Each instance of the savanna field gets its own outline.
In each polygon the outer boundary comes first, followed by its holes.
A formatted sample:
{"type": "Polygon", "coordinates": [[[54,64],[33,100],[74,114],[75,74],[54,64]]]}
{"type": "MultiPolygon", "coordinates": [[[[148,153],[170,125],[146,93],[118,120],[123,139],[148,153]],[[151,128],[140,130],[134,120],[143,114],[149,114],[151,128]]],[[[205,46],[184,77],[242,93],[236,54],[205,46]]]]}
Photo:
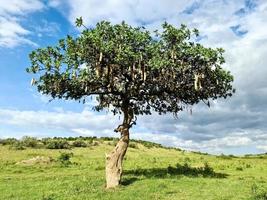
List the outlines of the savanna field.
{"type": "Polygon", "coordinates": [[[202,199],[209,200],[223,199],[227,200],[232,199],[241,200],[239,199],[267,200],[267,154],[257,155],[248,155],[240,157],[222,155],[218,156],[204,154],[196,152],[189,152],[173,148],[167,148],[157,144],[143,141],[131,141],[124,162],[124,171],[121,186],[115,189],[105,189],[105,153],[110,152],[116,143],[115,139],[108,138],[52,139],[36,140],[32,138],[24,138],[24,141],[1,140],[0,149],[0,200],[66,200],[117,199],[164,199],[168,200],[185,199],[202,199]]]}

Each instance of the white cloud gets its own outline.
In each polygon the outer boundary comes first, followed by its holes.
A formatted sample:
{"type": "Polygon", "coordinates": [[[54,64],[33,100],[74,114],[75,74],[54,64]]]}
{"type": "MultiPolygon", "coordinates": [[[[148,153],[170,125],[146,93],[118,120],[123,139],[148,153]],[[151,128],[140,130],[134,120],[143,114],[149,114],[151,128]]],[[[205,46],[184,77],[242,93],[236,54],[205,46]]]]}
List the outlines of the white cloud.
{"type": "Polygon", "coordinates": [[[114,123],[116,119],[111,114],[107,115],[95,115],[95,113],[86,109],[80,113],[64,111],[59,111],[61,112],[55,111],[51,112],[45,111],[24,111],[16,110],[0,109],[0,122],[1,124],[18,126],[22,127],[43,128],[52,128],[66,130],[78,129],[83,128],[87,128],[93,130],[104,129],[108,129],[113,130],[118,123],[114,123]]]}
{"type": "Polygon", "coordinates": [[[2,17],[0,19],[0,35],[4,37],[16,37],[16,35],[26,35],[30,33],[28,32],[30,31],[26,30],[17,23],[16,20],[11,21],[6,19],[2,17]]]}
{"type": "Polygon", "coordinates": [[[60,0],[49,0],[48,3],[49,6],[52,7],[57,8],[61,5],[62,5],[63,2],[60,0]]]}
{"type": "Polygon", "coordinates": [[[29,12],[31,12],[42,9],[44,6],[45,5],[41,2],[43,1],[35,0],[9,0],[8,2],[5,0],[0,0],[0,6],[1,4],[0,11],[1,15],[8,15],[12,14],[19,15],[24,15],[29,12]]]}
{"type": "Polygon", "coordinates": [[[7,47],[11,48],[17,46],[21,44],[25,44],[32,45],[36,46],[36,44],[28,39],[27,36],[32,33],[21,25],[21,16],[25,16],[29,13],[35,12],[36,11],[44,9],[44,5],[41,1],[37,0],[9,0],[8,2],[4,0],[0,0],[0,47],[7,47]]]}
{"type": "Polygon", "coordinates": [[[261,150],[263,150],[267,152],[267,145],[258,145],[257,148],[261,150]]]}
{"type": "Polygon", "coordinates": [[[69,19],[73,24],[77,17],[83,16],[84,20],[87,25],[95,25],[95,23],[101,20],[108,20],[114,23],[119,23],[123,20],[130,24],[135,25],[142,23],[151,23],[158,20],[162,21],[163,18],[170,18],[177,15],[180,12],[193,0],[181,0],[177,1],[169,0],[160,0],[156,1],[150,0],[143,1],[139,0],[105,0],[101,1],[93,0],[90,1],[82,0],[73,1],[69,0],[70,9],[69,13],[69,19]]]}
{"type": "Polygon", "coordinates": [[[19,44],[27,44],[36,46],[36,44],[25,37],[26,36],[30,34],[30,31],[29,31],[25,29],[18,23],[17,19],[13,18],[8,19],[0,16],[0,47],[14,47],[18,45],[19,44]]]}
{"type": "Polygon", "coordinates": [[[212,147],[235,147],[246,146],[252,143],[252,140],[250,138],[246,137],[230,136],[226,137],[225,137],[217,139],[210,140],[207,145],[207,146],[212,147]]]}
{"type": "Polygon", "coordinates": [[[43,35],[51,37],[55,36],[60,30],[60,26],[59,24],[54,22],[50,22],[44,19],[42,20],[41,21],[37,27],[34,27],[34,32],[40,36],[38,37],[42,37],[43,35]]]}
{"type": "MultiPolygon", "coordinates": [[[[178,135],[158,134],[153,134],[149,132],[141,132],[143,133],[137,132],[132,133],[132,134],[131,138],[136,139],[141,139],[158,143],[168,146],[176,147],[181,148],[185,150],[202,151],[215,154],[219,154],[224,152],[227,148],[235,148],[246,147],[252,144],[253,144],[253,142],[250,138],[246,137],[238,136],[226,136],[226,137],[209,140],[203,141],[197,141],[182,139],[177,136],[178,135]]],[[[246,153],[250,153],[248,152],[243,152],[246,153]]]]}

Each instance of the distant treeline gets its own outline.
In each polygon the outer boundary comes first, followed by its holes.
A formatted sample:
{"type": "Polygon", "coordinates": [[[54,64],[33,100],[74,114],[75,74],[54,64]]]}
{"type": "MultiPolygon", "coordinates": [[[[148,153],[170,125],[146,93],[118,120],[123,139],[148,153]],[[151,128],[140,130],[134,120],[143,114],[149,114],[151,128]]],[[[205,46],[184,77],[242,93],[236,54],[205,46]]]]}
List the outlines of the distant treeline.
{"type": "MultiPolygon", "coordinates": [[[[83,136],[75,137],[64,137],[42,138],[38,138],[26,136],[25,135],[22,139],[10,138],[4,139],[0,139],[0,145],[9,145],[11,149],[20,150],[22,150],[28,148],[35,148],[58,149],[70,149],[76,147],[85,147],[96,146],[104,142],[109,145],[115,146],[119,139],[118,138],[108,137],[99,137],[101,138],[93,137],[81,137],[83,136]]],[[[172,149],[176,150],[181,151],[181,149],[172,147],[167,147],[163,146],[160,144],[152,142],[140,140],[136,140],[132,139],[129,145],[130,148],[138,148],[138,144],[140,144],[147,148],[157,148],[172,149]]]]}

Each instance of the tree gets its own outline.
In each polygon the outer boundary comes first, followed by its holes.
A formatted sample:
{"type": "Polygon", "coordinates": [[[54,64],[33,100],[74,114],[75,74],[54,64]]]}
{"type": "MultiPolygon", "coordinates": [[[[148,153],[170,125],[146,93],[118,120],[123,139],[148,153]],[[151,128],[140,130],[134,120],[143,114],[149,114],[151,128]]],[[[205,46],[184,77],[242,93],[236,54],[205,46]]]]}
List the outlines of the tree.
{"type": "MultiPolygon", "coordinates": [[[[32,84],[43,94],[49,95],[53,98],[66,99],[72,99],[85,102],[87,97],[95,95],[98,103],[94,108],[97,112],[107,108],[115,114],[122,114],[124,118],[121,124],[114,130],[121,133],[120,139],[113,151],[106,156],[106,184],[108,188],[117,186],[121,180],[122,170],[122,162],[129,143],[129,129],[136,124],[137,115],[150,115],[154,112],[159,114],[172,113],[176,115],[185,108],[203,101],[209,106],[209,99],[231,96],[234,92],[232,86],[233,76],[227,71],[223,69],[222,65],[225,61],[223,57],[223,49],[219,48],[214,49],[205,47],[195,41],[198,36],[198,29],[190,30],[184,24],[177,28],[165,22],[162,26],[162,31],[149,32],[143,27],[136,28],[124,23],[113,25],[106,21],[101,21],[93,28],[83,30],[79,36],[75,38],[68,35],[65,39],[61,39],[57,45],[37,49],[30,54],[31,66],[27,68],[27,72],[35,74],[32,84]]],[[[77,26],[84,26],[80,17],[76,22],[77,26]]]]}

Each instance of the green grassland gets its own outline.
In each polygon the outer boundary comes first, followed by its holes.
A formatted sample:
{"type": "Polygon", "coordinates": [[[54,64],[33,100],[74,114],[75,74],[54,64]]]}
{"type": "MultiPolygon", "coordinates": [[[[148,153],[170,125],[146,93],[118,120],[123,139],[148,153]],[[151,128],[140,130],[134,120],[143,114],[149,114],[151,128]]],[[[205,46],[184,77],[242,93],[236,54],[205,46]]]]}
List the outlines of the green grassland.
{"type": "Polygon", "coordinates": [[[207,200],[225,199],[226,200],[235,199],[239,200],[244,199],[267,199],[267,155],[247,156],[242,157],[226,156],[216,156],[184,151],[172,148],[166,148],[149,143],[132,142],[124,161],[124,173],[121,186],[115,189],[105,189],[105,153],[111,151],[114,145],[114,141],[110,141],[96,139],[85,147],[74,147],[67,149],[28,148],[13,148],[9,145],[0,144],[0,199],[3,200],[74,200],[114,199],[118,200],[123,199],[141,200],[150,199],[154,200],[159,199],[174,200],[178,199],[207,200]],[[49,157],[54,159],[47,163],[19,163],[23,160],[31,159],[38,156],[49,157]],[[64,163],[58,159],[64,152],[71,152],[73,155],[68,163],[64,163]]]}

